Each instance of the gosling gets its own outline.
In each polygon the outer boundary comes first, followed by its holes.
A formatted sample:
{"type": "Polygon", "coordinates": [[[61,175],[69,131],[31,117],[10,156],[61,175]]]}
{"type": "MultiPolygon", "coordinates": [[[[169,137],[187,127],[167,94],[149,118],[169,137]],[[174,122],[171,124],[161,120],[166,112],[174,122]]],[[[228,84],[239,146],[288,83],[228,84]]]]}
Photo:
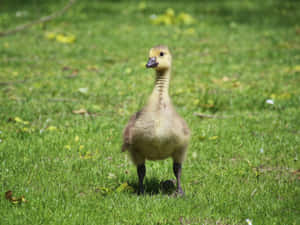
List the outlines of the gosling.
{"type": "Polygon", "coordinates": [[[137,167],[137,172],[139,180],[138,194],[143,194],[144,192],[143,181],[146,173],[145,160],[163,160],[170,157],[173,159],[173,171],[176,178],[176,182],[177,186],[176,193],[180,195],[185,195],[181,186],[181,179],[182,164],[185,158],[190,137],[190,131],[184,119],[179,116],[172,103],[168,92],[171,75],[171,69],[172,57],[168,47],[160,45],[150,49],[148,62],[145,67],[155,69],[156,73],[155,85],[146,105],[131,117],[123,132],[123,142],[122,151],[128,150],[132,159],[132,160],[137,167]]]}

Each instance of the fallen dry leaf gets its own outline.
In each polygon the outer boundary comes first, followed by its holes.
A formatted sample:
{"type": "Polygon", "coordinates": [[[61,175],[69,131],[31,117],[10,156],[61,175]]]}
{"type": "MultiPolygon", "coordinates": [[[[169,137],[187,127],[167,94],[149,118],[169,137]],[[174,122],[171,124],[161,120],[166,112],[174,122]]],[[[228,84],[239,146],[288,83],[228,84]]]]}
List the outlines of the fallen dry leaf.
{"type": "Polygon", "coordinates": [[[300,179],[300,169],[296,170],[291,173],[296,176],[299,181],[300,179]]]}
{"type": "Polygon", "coordinates": [[[12,197],[12,191],[10,190],[6,192],[5,195],[6,199],[10,200],[12,197]]]}
{"type": "Polygon", "coordinates": [[[71,79],[72,78],[74,78],[78,76],[78,74],[79,70],[77,69],[73,69],[71,73],[72,74],[70,74],[64,77],[71,79]]]}
{"type": "Polygon", "coordinates": [[[84,115],[85,114],[89,114],[87,110],[83,108],[80,109],[71,111],[75,114],[79,114],[84,115]]]}
{"type": "Polygon", "coordinates": [[[11,202],[11,203],[15,204],[19,204],[27,202],[27,201],[24,197],[24,196],[19,197],[17,198],[18,197],[13,197],[13,192],[10,190],[5,193],[5,198],[11,202]]]}
{"type": "Polygon", "coordinates": [[[68,66],[64,66],[62,69],[62,71],[70,70],[71,68],[68,66]]]}
{"type": "Polygon", "coordinates": [[[100,114],[95,113],[91,113],[86,110],[87,109],[82,108],[81,109],[75,110],[72,111],[73,114],[82,115],[86,116],[90,116],[95,117],[99,115],[100,114]]]}

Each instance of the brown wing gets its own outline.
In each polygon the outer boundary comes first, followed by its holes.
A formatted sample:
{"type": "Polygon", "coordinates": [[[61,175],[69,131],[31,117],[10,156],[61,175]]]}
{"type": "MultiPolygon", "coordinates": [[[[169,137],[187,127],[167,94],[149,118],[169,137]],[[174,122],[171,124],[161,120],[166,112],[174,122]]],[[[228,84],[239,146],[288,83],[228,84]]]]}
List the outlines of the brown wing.
{"type": "Polygon", "coordinates": [[[138,112],[133,115],[132,115],[123,132],[123,139],[122,152],[123,152],[129,147],[131,143],[132,131],[131,131],[134,126],[134,125],[136,121],[140,115],[140,111],[138,111],[138,112]]]}

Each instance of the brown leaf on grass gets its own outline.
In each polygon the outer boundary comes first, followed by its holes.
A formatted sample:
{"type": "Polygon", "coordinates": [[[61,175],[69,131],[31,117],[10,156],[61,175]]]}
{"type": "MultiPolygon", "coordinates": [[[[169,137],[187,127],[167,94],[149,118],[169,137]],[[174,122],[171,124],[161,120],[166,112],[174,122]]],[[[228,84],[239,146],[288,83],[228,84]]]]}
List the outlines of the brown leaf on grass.
{"type": "Polygon", "coordinates": [[[12,191],[10,190],[6,192],[5,195],[6,199],[10,200],[12,197],[12,191]]]}
{"type": "Polygon", "coordinates": [[[81,109],[75,110],[72,111],[73,114],[81,115],[95,117],[100,115],[96,113],[91,113],[86,110],[87,109],[82,108],[81,109]]]}
{"type": "Polygon", "coordinates": [[[78,76],[78,74],[79,70],[77,69],[73,69],[71,74],[70,74],[64,77],[69,78],[74,78],[78,76]]]}
{"type": "Polygon", "coordinates": [[[19,204],[27,202],[27,201],[24,197],[24,196],[19,197],[17,198],[18,197],[13,197],[13,192],[10,190],[5,193],[5,198],[11,202],[11,203],[15,204],[19,204]]]}
{"type": "Polygon", "coordinates": [[[295,176],[295,179],[300,180],[300,169],[287,168],[283,167],[265,167],[264,165],[260,165],[262,166],[252,168],[254,173],[255,172],[257,175],[269,173],[273,173],[272,172],[278,175],[279,176],[290,175],[295,176]]]}
{"type": "Polygon", "coordinates": [[[300,179],[300,169],[296,170],[291,173],[296,176],[299,181],[300,179]]]}
{"type": "Polygon", "coordinates": [[[64,66],[62,69],[62,71],[70,70],[71,68],[68,66],[64,66]]]}
{"type": "Polygon", "coordinates": [[[89,65],[88,67],[87,65],[87,70],[92,71],[99,72],[100,71],[98,67],[94,65],[89,65]]]}
{"type": "Polygon", "coordinates": [[[234,87],[238,87],[242,84],[238,81],[236,81],[232,83],[232,86],[234,87]]]}
{"type": "Polygon", "coordinates": [[[75,114],[79,114],[82,115],[89,114],[87,110],[83,108],[80,109],[71,111],[75,114]]]}
{"type": "Polygon", "coordinates": [[[218,118],[223,119],[228,117],[225,116],[219,116],[215,115],[205,114],[195,112],[194,115],[199,117],[202,118],[218,118]]]}

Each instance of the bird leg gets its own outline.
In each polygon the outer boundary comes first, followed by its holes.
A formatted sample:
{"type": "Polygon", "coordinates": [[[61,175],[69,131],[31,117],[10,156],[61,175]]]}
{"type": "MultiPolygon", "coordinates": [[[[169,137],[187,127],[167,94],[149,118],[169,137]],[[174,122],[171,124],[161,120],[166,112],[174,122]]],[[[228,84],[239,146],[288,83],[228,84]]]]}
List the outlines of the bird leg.
{"type": "Polygon", "coordinates": [[[184,191],[182,190],[181,183],[181,174],[182,168],[181,163],[178,163],[174,162],[173,165],[173,169],[177,182],[177,191],[176,189],[177,194],[184,195],[184,191]]]}
{"type": "Polygon", "coordinates": [[[145,164],[142,164],[137,166],[137,170],[139,181],[138,194],[141,195],[139,194],[144,194],[143,180],[145,176],[146,172],[146,169],[145,164]]]}

